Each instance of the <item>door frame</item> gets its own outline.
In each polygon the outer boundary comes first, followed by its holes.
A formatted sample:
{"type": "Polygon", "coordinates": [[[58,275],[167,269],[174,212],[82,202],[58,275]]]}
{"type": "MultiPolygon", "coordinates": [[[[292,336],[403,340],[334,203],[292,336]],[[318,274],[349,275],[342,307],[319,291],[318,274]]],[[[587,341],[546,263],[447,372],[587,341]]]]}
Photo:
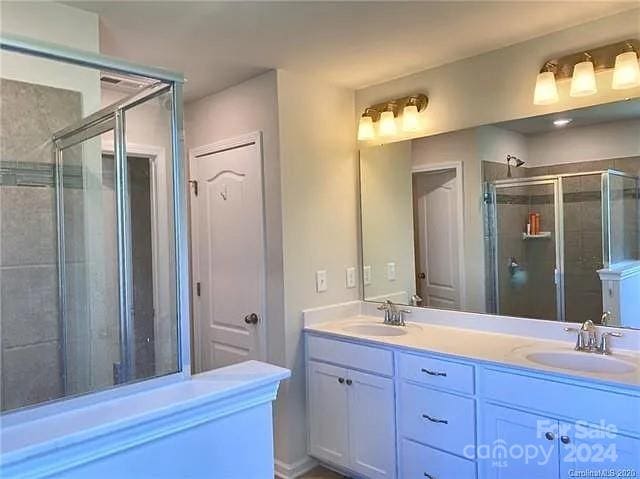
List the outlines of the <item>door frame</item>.
{"type": "MultiPolygon", "coordinates": [[[[167,176],[166,169],[165,149],[157,146],[134,143],[126,143],[126,150],[127,156],[133,156],[148,159],[150,168],[151,228],[152,246],[152,270],[154,321],[154,352],[156,373],[166,371],[166,367],[159,363],[159,358],[164,358],[162,348],[171,342],[171,338],[162,338],[162,331],[159,325],[162,318],[171,313],[163,310],[160,306],[159,299],[161,294],[159,285],[160,261],[158,250],[160,243],[159,224],[168,224],[166,213],[170,205],[166,205],[166,195],[158,195],[159,185],[166,185],[167,176]]],[[[115,147],[113,141],[103,141],[101,147],[102,154],[114,155],[115,147]]],[[[168,284],[169,278],[165,278],[168,284]]]]}
{"type": "Polygon", "coordinates": [[[491,227],[494,233],[493,251],[495,272],[494,281],[496,308],[496,314],[501,316],[500,308],[499,281],[500,277],[498,260],[499,242],[497,234],[497,208],[496,195],[498,189],[503,188],[549,184],[553,186],[554,196],[555,258],[556,264],[554,278],[556,293],[556,322],[566,322],[565,311],[564,272],[564,200],[562,180],[562,175],[552,176],[499,180],[490,184],[492,203],[494,207],[493,218],[491,227]]]}
{"type": "Polygon", "coordinates": [[[412,179],[414,174],[423,173],[437,173],[451,170],[455,170],[455,181],[457,192],[457,203],[456,208],[457,212],[458,256],[459,292],[459,307],[461,311],[467,310],[466,275],[465,260],[464,256],[465,248],[465,225],[464,216],[465,212],[464,191],[463,161],[452,161],[425,165],[416,165],[412,166],[411,171],[412,179]]]}
{"type": "MultiPolygon", "coordinates": [[[[261,215],[260,232],[262,248],[262,260],[258,266],[261,278],[260,293],[260,305],[259,310],[260,320],[256,326],[259,337],[258,346],[258,360],[266,361],[266,322],[267,318],[266,297],[266,254],[267,250],[266,239],[266,224],[264,170],[264,165],[262,139],[262,131],[255,131],[246,134],[221,140],[193,148],[189,148],[188,152],[190,181],[195,181],[196,165],[196,160],[201,157],[255,144],[256,148],[256,160],[259,166],[260,180],[261,215]]],[[[200,233],[198,220],[199,214],[198,203],[194,188],[190,188],[191,253],[192,277],[192,299],[193,309],[192,332],[195,372],[202,372],[205,360],[204,356],[205,346],[204,340],[205,334],[200,299],[197,293],[197,283],[200,276],[199,233],[200,233]]]]}

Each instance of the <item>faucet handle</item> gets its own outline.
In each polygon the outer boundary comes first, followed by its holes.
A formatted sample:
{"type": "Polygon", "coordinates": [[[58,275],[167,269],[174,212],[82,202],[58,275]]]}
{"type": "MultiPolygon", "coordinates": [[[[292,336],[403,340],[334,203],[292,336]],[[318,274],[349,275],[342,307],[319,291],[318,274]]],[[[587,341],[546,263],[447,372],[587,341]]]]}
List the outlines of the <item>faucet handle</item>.
{"type": "Polygon", "coordinates": [[[582,325],[580,328],[568,327],[563,328],[567,332],[575,332],[577,333],[577,337],[576,344],[574,348],[577,351],[584,351],[585,349],[584,338],[582,333],[583,329],[582,325]]]}
{"type": "Polygon", "coordinates": [[[619,332],[610,331],[608,332],[603,332],[601,335],[600,343],[597,349],[597,352],[604,355],[612,354],[609,349],[609,344],[608,337],[621,337],[624,335],[619,332]]]}

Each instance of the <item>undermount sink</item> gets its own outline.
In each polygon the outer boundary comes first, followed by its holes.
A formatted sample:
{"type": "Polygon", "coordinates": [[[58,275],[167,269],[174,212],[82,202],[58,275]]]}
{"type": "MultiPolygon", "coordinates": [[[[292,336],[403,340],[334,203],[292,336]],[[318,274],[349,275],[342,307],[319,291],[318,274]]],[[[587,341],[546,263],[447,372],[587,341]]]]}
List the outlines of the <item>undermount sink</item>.
{"type": "Polygon", "coordinates": [[[345,326],[341,328],[343,331],[358,334],[369,336],[399,336],[407,334],[407,326],[396,326],[379,323],[358,323],[345,326]]]}
{"type": "Polygon", "coordinates": [[[630,362],[611,356],[601,355],[590,353],[574,351],[558,350],[546,350],[542,351],[536,351],[525,355],[526,359],[533,362],[551,367],[579,371],[599,373],[620,374],[630,373],[637,370],[637,366],[630,362]]]}

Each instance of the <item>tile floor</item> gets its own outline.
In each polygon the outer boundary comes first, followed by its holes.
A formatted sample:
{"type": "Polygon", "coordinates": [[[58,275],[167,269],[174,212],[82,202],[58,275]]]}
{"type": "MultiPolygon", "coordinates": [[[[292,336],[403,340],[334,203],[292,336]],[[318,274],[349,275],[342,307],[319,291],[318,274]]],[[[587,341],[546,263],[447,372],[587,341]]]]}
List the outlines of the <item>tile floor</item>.
{"type": "Polygon", "coordinates": [[[346,477],[334,472],[324,468],[320,466],[318,466],[301,477],[300,479],[347,479],[346,477]]]}

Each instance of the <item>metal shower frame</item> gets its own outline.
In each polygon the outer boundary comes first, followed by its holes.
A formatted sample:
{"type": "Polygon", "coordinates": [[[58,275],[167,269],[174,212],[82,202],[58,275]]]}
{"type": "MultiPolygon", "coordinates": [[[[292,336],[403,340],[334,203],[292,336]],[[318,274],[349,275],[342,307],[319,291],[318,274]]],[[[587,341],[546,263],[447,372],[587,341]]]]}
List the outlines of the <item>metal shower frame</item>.
{"type": "Polygon", "coordinates": [[[484,205],[487,209],[485,215],[489,214],[488,208],[492,209],[490,220],[487,225],[491,229],[490,236],[493,240],[491,245],[493,257],[493,263],[494,274],[492,286],[494,290],[495,312],[499,315],[499,291],[497,225],[497,218],[496,189],[501,187],[520,186],[536,184],[555,184],[554,191],[555,199],[554,203],[556,236],[556,306],[558,321],[566,321],[565,315],[564,260],[564,215],[563,178],[582,176],[601,175],[602,241],[602,253],[603,267],[608,268],[611,263],[611,247],[610,243],[611,231],[610,184],[609,180],[611,175],[630,178],[640,182],[639,177],[613,169],[606,169],[573,173],[569,173],[497,180],[487,182],[488,187],[486,191],[490,197],[489,204],[484,205]]]}
{"type": "MultiPolygon", "coordinates": [[[[171,114],[171,132],[173,213],[173,221],[175,256],[175,289],[177,332],[177,372],[161,377],[152,377],[144,380],[144,384],[161,383],[191,376],[190,329],[190,265],[187,180],[186,163],[184,156],[183,106],[183,88],[184,78],[181,74],[162,69],[139,65],[94,53],[11,35],[1,35],[0,40],[0,50],[52,60],[79,66],[141,77],[156,81],[138,93],[88,116],[54,135],[53,139],[56,146],[56,163],[59,167],[63,148],[113,128],[114,134],[116,169],[120,172],[116,187],[116,203],[118,230],[118,276],[121,287],[119,300],[121,335],[130,331],[132,302],[130,260],[131,249],[127,248],[130,234],[126,177],[126,147],[124,139],[124,120],[123,111],[160,94],[170,92],[172,105],[171,114]]],[[[89,393],[105,395],[109,397],[127,393],[132,389],[140,389],[140,384],[133,384],[106,391],[89,393]]],[[[121,338],[120,348],[129,347],[130,337],[121,338]]],[[[56,183],[62,185],[61,169],[56,167],[56,183]]],[[[58,240],[64,240],[64,225],[59,225],[58,240]]],[[[85,399],[84,397],[61,399],[71,402],[85,399]]],[[[35,405],[45,410],[56,404],[35,405]]],[[[62,205],[58,197],[57,206],[59,216],[62,205]]],[[[58,275],[64,275],[64,266],[58,275]]],[[[64,306],[63,298],[60,307],[64,306]]]]}

